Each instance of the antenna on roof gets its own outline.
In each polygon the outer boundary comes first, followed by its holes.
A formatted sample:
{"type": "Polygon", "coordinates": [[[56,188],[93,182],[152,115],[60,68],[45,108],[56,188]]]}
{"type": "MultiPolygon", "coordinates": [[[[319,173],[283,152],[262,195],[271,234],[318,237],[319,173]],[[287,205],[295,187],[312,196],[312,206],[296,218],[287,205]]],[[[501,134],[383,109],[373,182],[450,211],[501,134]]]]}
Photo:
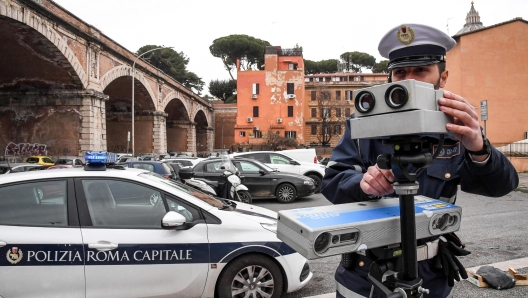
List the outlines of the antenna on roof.
{"type": "Polygon", "coordinates": [[[449,36],[449,20],[454,18],[455,17],[452,17],[448,18],[446,22],[447,24],[446,25],[447,33],[449,36]]]}

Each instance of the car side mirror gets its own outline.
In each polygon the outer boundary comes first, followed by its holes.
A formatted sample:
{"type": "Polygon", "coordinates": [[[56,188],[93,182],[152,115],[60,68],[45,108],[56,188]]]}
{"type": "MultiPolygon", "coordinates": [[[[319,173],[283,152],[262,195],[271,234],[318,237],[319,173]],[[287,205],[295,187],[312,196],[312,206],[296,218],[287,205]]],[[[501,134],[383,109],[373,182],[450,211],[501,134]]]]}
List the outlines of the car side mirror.
{"type": "Polygon", "coordinates": [[[267,173],[262,169],[259,170],[260,175],[264,175],[267,173]]]}
{"type": "Polygon", "coordinates": [[[186,222],[186,218],[182,215],[174,211],[169,211],[163,218],[161,224],[162,228],[165,229],[176,229],[184,227],[186,222]]]}
{"type": "Polygon", "coordinates": [[[294,160],[292,160],[291,159],[290,164],[295,165],[300,165],[300,163],[294,160]]]}

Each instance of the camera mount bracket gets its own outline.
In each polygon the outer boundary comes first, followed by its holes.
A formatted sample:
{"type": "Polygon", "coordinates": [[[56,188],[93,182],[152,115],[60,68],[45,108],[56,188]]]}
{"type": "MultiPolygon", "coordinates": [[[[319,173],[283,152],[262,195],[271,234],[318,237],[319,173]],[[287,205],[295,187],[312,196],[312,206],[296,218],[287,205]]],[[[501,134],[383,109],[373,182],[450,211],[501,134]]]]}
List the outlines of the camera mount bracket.
{"type": "MultiPolygon", "coordinates": [[[[422,139],[418,136],[398,136],[383,140],[384,144],[393,145],[395,154],[386,154],[378,156],[377,163],[381,169],[392,169],[395,176],[394,191],[399,196],[402,256],[387,259],[380,258],[371,264],[368,278],[372,285],[382,297],[397,298],[420,298],[429,291],[421,287],[423,281],[418,275],[415,213],[414,206],[414,195],[418,193],[419,185],[416,181],[422,170],[432,164],[434,157],[431,153],[423,153],[422,149],[430,147],[429,141],[422,139]],[[385,281],[381,281],[384,273],[395,268],[397,261],[401,261],[401,271],[386,277],[385,281]],[[416,173],[409,173],[409,164],[419,169],[416,173]]],[[[441,138],[437,152],[441,150],[443,143],[443,138],[441,138]]]]}

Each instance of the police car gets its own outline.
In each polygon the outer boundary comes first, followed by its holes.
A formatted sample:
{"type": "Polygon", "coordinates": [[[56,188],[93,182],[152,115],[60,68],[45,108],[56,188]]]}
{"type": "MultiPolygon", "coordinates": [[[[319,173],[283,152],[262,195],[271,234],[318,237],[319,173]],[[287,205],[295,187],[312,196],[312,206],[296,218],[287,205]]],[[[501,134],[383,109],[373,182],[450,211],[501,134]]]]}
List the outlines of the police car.
{"type": "Polygon", "coordinates": [[[104,166],[109,160],[109,154],[89,152],[86,157],[87,167],[54,171],[37,171],[3,176],[0,181],[0,297],[280,297],[281,293],[295,291],[305,286],[312,277],[307,260],[276,237],[277,213],[263,208],[232,201],[221,201],[145,170],[104,166]]]}

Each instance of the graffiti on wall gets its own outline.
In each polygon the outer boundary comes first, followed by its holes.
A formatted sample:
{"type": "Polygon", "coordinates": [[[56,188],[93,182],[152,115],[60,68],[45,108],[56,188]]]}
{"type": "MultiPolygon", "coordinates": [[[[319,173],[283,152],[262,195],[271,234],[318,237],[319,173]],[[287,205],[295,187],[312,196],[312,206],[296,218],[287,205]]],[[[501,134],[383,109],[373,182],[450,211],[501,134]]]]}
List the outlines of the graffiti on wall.
{"type": "Polygon", "coordinates": [[[25,143],[20,143],[16,144],[11,142],[6,146],[5,151],[5,156],[31,155],[47,155],[47,145],[43,144],[33,143],[35,144],[25,143]]]}

